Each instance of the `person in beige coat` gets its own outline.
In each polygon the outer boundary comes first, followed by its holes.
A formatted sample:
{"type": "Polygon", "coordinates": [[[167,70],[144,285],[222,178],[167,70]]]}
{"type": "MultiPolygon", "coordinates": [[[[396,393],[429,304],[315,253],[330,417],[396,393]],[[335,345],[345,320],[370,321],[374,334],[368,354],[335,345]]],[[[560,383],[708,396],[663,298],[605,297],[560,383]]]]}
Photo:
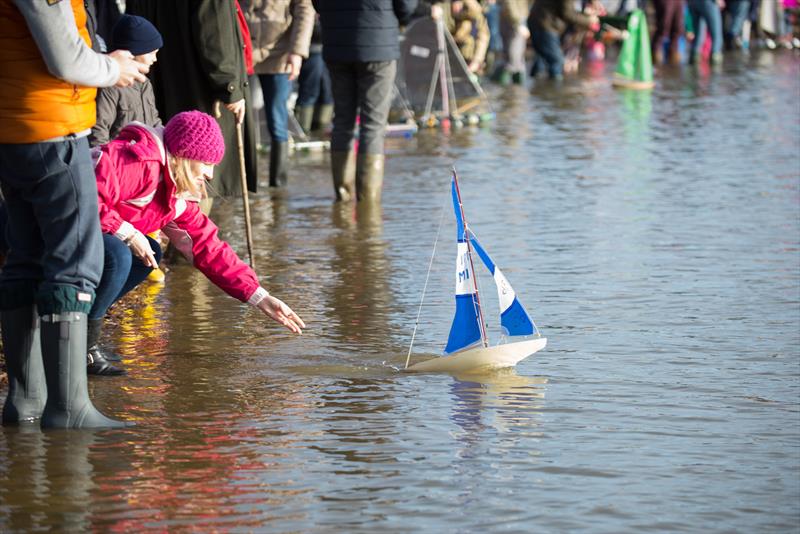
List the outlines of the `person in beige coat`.
{"type": "Polygon", "coordinates": [[[241,6],[251,34],[254,70],[259,79],[263,92],[270,144],[269,185],[277,188],[286,184],[288,175],[288,115],[287,102],[291,92],[292,84],[299,74],[303,58],[307,58],[314,24],[315,13],[310,0],[241,0],[241,6]]]}

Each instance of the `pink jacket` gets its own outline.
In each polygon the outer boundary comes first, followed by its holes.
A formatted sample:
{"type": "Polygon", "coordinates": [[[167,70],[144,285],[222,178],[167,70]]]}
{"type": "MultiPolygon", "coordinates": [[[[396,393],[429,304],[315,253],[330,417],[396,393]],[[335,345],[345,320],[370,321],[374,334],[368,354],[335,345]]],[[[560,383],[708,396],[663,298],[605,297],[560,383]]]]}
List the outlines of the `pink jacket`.
{"type": "Polygon", "coordinates": [[[168,167],[161,131],[138,123],[132,123],[122,129],[117,137],[94,153],[98,193],[99,212],[102,231],[125,240],[135,229],[145,234],[161,229],[169,238],[171,243],[211,281],[221,289],[238,300],[256,305],[268,294],[260,285],[254,271],[235,254],[228,244],[219,239],[217,226],[200,210],[198,202],[176,197],[176,186],[168,167]]]}

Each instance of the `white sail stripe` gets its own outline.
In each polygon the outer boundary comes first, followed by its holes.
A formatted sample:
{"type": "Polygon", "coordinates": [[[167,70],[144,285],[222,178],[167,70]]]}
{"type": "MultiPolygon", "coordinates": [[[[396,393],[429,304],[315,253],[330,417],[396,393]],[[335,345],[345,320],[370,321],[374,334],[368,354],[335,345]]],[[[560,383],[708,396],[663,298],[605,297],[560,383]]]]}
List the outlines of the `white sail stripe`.
{"type": "Polygon", "coordinates": [[[468,295],[474,293],[474,286],[471,277],[470,265],[467,244],[464,242],[459,242],[457,246],[458,248],[456,266],[456,280],[455,295],[468,295]]]}
{"type": "Polygon", "coordinates": [[[513,303],[516,297],[515,292],[502,273],[500,269],[495,266],[494,279],[497,287],[501,314],[507,310],[513,303]]]}

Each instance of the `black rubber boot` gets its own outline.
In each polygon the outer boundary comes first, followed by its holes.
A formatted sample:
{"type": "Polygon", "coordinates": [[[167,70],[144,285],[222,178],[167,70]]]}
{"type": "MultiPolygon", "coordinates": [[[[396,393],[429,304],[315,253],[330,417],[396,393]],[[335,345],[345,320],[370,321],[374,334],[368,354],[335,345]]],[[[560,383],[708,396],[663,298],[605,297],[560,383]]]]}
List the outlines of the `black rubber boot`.
{"type": "Polygon", "coordinates": [[[356,159],[355,152],[351,150],[346,152],[332,151],[330,155],[331,159],[331,166],[334,189],[337,201],[347,202],[355,198],[356,164],[356,159]]]}
{"type": "MultiPolygon", "coordinates": [[[[88,319],[87,336],[87,345],[91,353],[93,347],[98,346],[99,348],[99,344],[102,333],[104,318],[99,319],[88,319]]],[[[121,356],[110,350],[98,348],[98,351],[102,353],[104,359],[109,361],[118,362],[122,360],[121,356]]]]}
{"type": "Polygon", "coordinates": [[[358,160],[356,180],[357,201],[379,202],[381,198],[385,158],[383,154],[358,154],[358,160]]]}
{"type": "Polygon", "coordinates": [[[115,428],[129,426],[127,423],[111,419],[99,412],[93,405],[88,394],[85,362],[87,351],[86,341],[87,327],[87,314],[78,312],[67,312],[62,314],[41,316],[41,344],[47,388],[47,399],[41,419],[41,428],[115,428]]]}
{"type": "Polygon", "coordinates": [[[89,319],[87,330],[87,374],[98,376],[118,376],[127,374],[125,370],[110,363],[112,361],[119,361],[122,359],[113,352],[102,350],[99,346],[99,341],[102,330],[103,318],[94,320],[89,319]]]}
{"type": "Polygon", "coordinates": [[[277,142],[273,140],[270,146],[270,154],[269,183],[270,187],[282,187],[286,185],[288,177],[288,142],[277,142]]]}
{"type": "Polygon", "coordinates": [[[9,384],[7,397],[3,407],[2,418],[3,424],[16,424],[23,421],[31,421],[41,417],[45,404],[47,394],[40,342],[39,319],[34,305],[0,312],[0,322],[2,326],[2,337],[9,384]]]}

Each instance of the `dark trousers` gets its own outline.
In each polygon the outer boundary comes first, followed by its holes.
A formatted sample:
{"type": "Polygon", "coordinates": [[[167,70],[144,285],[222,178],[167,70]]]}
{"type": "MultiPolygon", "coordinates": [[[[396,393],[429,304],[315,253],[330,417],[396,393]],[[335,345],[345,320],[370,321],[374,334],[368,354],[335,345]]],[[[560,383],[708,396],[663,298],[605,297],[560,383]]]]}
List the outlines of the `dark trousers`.
{"type": "Polygon", "coordinates": [[[331,151],[348,152],[353,141],[357,115],[359,119],[359,145],[358,152],[362,154],[383,154],[385,132],[392,99],[396,72],[396,61],[384,62],[331,62],[327,63],[331,78],[334,100],[333,130],[331,136],[331,151]]]}
{"type": "Polygon", "coordinates": [[[664,40],[669,38],[670,42],[670,48],[673,52],[678,50],[680,36],[683,34],[684,22],[684,2],[680,0],[653,0],[656,16],[656,30],[653,37],[653,41],[652,45],[653,51],[661,51],[664,44],[664,40]]]}
{"type": "Polygon", "coordinates": [[[303,62],[300,74],[298,80],[298,96],[296,105],[301,106],[325,105],[333,103],[333,97],[330,76],[322,56],[321,52],[309,53],[309,57],[303,62]]]}
{"type": "MultiPolygon", "coordinates": [[[[103,317],[112,304],[118,300],[143,281],[153,269],[143,264],[141,260],[133,255],[128,246],[122,241],[113,235],[103,234],[104,256],[104,265],[102,277],[96,291],[96,298],[89,314],[89,319],[99,319],[103,317]]],[[[149,242],[155,254],[155,258],[158,263],[162,256],[162,250],[157,241],[147,236],[149,242]]]]}
{"type": "MultiPolygon", "coordinates": [[[[99,221],[96,182],[87,137],[65,141],[24,144],[0,144],[0,180],[8,216],[7,236],[9,252],[0,277],[0,292],[5,297],[18,293],[18,287],[39,288],[36,301],[41,313],[61,313],[67,311],[86,311],[102,274],[102,241],[99,221]]],[[[28,297],[28,302],[3,302],[7,306],[15,307],[32,304],[28,297]]]]}
{"type": "Polygon", "coordinates": [[[546,30],[536,25],[531,25],[530,29],[531,35],[531,42],[536,54],[530,73],[532,77],[536,77],[541,70],[546,68],[550,78],[557,78],[563,75],[564,56],[561,47],[560,39],[558,34],[546,30]]]}
{"type": "Polygon", "coordinates": [[[271,140],[278,142],[288,142],[288,112],[287,103],[291,90],[291,83],[288,78],[288,74],[259,74],[259,80],[261,85],[264,98],[265,112],[267,120],[267,127],[271,140]]]}

